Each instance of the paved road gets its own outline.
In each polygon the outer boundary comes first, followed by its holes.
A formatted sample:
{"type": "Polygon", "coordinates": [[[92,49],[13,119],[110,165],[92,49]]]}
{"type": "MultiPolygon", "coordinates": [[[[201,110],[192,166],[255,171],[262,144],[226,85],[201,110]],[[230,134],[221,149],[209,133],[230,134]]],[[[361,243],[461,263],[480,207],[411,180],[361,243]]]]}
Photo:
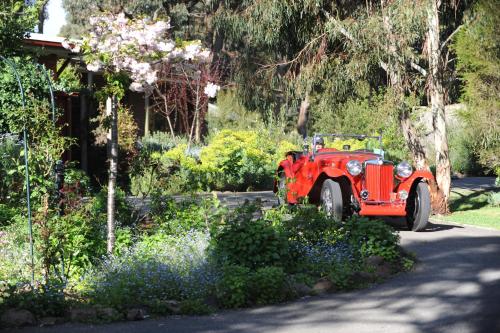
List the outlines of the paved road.
{"type": "MultiPolygon", "coordinates": [[[[238,311],[229,311],[206,317],[169,317],[161,319],[93,326],[68,324],[51,328],[30,328],[15,332],[29,333],[34,332],[48,333],[79,332],[134,333],[138,332],[155,333],[164,332],[175,333],[208,332],[219,333],[228,332],[243,333],[266,332],[293,333],[328,333],[332,332],[373,333],[431,333],[500,332],[500,231],[448,224],[432,224],[427,232],[417,233],[401,230],[402,245],[407,249],[416,253],[420,261],[414,272],[399,275],[382,284],[354,292],[307,298],[285,304],[238,311]]],[[[396,220],[390,223],[402,228],[401,223],[396,220]]]]}
{"type": "Polygon", "coordinates": [[[482,190],[496,187],[495,186],[495,177],[466,177],[464,178],[456,179],[452,179],[452,188],[462,189],[477,190],[482,190]]]}

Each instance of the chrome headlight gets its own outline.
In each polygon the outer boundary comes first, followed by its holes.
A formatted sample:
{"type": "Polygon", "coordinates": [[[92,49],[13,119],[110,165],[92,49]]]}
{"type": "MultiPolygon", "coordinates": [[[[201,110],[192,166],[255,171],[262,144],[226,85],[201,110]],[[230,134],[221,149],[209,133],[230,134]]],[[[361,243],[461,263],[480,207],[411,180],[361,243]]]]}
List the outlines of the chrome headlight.
{"type": "Polygon", "coordinates": [[[413,171],[412,167],[408,162],[404,161],[400,163],[399,163],[396,168],[398,177],[407,178],[413,173],[413,171]]]}
{"type": "Polygon", "coordinates": [[[362,171],[362,164],[357,160],[350,160],[346,165],[348,171],[352,176],[356,176],[360,174],[362,171]]]}

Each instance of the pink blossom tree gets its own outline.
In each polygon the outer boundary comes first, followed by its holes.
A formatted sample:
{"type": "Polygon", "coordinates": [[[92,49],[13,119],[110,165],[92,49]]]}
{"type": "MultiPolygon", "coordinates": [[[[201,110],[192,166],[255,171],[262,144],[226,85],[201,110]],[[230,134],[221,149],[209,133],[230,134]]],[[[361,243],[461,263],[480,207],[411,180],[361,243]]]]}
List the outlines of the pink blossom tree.
{"type": "MultiPolygon", "coordinates": [[[[174,41],[167,35],[170,25],[168,20],[153,20],[147,17],[134,19],[130,18],[124,13],[108,13],[90,18],[91,31],[81,45],[66,43],[67,47],[75,49],[81,48],[88,70],[94,72],[103,72],[107,84],[102,91],[107,97],[106,108],[110,126],[107,138],[109,168],[107,214],[107,253],[112,253],[115,241],[115,192],[118,169],[118,120],[117,103],[124,95],[127,88],[137,92],[143,92],[147,95],[151,94],[158,79],[158,70],[162,64],[168,63],[173,65],[184,62],[207,62],[211,56],[210,51],[202,47],[201,41],[174,41]]],[[[218,85],[208,82],[204,90],[209,97],[214,97],[218,89],[218,85]]]]}

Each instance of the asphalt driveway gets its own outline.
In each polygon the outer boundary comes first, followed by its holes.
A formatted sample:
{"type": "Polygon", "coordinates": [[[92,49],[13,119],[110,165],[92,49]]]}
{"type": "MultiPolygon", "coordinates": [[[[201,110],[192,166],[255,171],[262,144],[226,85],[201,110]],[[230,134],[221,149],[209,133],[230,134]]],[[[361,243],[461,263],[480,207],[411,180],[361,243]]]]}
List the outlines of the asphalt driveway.
{"type": "MultiPolygon", "coordinates": [[[[206,317],[170,317],[139,322],[125,322],[106,325],[77,325],[73,324],[44,328],[29,328],[12,331],[25,333],[32,332],[52,333],[75,332],[135,333],[140,332],[218,333],[227,332],[247,333],[260,332],[304,333],[311,332],[393,333],[418,332],[432,333],[443,332],[457,333],[466,332],[478,332],[491,333],[500,332],[500,231],[448,224],[432,224],[427,232],[417,233],[401,230],[401,243],[407,249],[416,253],[420,261],[413,272],[398,275],[382,284],[354,292],[306,298],[285,304],[237,311],[229,311],[206,317]]],[[[395,220],[392,224],[399,228],[400,222],[395,220]]]]}

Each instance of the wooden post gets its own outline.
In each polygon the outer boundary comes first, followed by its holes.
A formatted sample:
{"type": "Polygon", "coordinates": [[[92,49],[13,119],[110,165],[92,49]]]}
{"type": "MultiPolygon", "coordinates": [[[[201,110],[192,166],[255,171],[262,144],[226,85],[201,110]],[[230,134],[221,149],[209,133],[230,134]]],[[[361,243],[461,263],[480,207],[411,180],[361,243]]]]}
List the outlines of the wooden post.
{"type": "Polygon", "coordinates": [[[145,119],[144,132],[144,136],[148,136],[150,133],[150,100],[149,95],[145,95],[145,119]]]}
{"type": "Polygon", "coordinates": [[[111,126],[107,136],[108,154],[109,169],[108,182],[107,214],[107,250],[108,254],[112,254],[115,241],[115,192],[118,167],[118,122],[117,105],[116,96],[108,97],[106,103],[106,113],[109,118],[110,116],[111,126]]]}

